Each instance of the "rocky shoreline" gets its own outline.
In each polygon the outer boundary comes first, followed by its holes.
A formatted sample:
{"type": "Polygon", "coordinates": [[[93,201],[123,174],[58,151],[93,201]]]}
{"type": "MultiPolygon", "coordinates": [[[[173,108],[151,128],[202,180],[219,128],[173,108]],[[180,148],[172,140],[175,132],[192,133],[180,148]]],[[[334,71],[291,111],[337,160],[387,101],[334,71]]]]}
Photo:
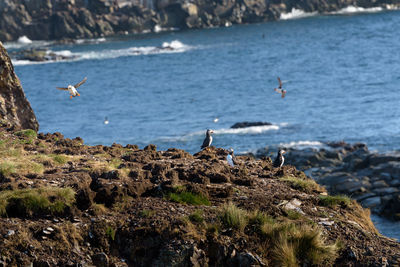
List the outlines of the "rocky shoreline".
{"type": "Polygon", "coordinates": [[[297,10],[308,12],[328,13],[340,10],[349,6],[355,6],[365,8],[380,7],[384,9],[396,9],[400,4],[400,0],[379,0],[373,1],[355,0],[316,0],[296,1],[292,0],[274,1],[236,1],[232,0],[216,1],[206,1],[198,0],[189,2],[164,0],[154,1],[102,0],[33,0],[29,1],[18,0],[14,1],[3,1],[0,5],[0,41],[14,41],[23,35],[33,40],[63,40],[83,38],[95,38],[99,37],[148,32],[158,32],[163,30],[220,27],[229,26],[233,24],[254,23],[279,20],[281,15],[297,10]]]}
{"type": "MultiPolygon", "coordinates": [[[[361,203],[364,207],[369,208],[375,213],[382,215],[395,220],[400,220],[400,152],[396,151],[389,153],[384,153],[370,152],[365,144],[358,143],[353,145],[342,142],[335,143],[327,143],[324,148],[319,149],[313,148],[302,149],[286,148],[287,152],[285,156],[288,163],[295,166],[317,181],[320,184],[326,187],[329,192],[333,194],[343,194],[347,195],[361,203]]],[[[270,155],[268,149],[262,149],[257,152],[257,157],[261,157],[265,155],[270,155]]]]}
{"type": "Polygon", "coordinates": [[[274,168],[270,157],[259,160],[246,156],[238,156],[232,168],[226,161],[228,151],[220,148],[210,147],[193,155],[185,151],[173,148],[159,152],[154,144],[140,149],[135,145],[87,146],[81,138],[67,139],[60,133],[37,133],[38,123],[14,71],[9,57],[0,42],[0,95],[2,100],[0,112],[0,266],[193,266],[398,266],[400,262],[400,243],[379,234],[371,220],[369,210],[364,209],[355,201],[347,197],[330,196],[325,189],[291,165],[274,168]]]}

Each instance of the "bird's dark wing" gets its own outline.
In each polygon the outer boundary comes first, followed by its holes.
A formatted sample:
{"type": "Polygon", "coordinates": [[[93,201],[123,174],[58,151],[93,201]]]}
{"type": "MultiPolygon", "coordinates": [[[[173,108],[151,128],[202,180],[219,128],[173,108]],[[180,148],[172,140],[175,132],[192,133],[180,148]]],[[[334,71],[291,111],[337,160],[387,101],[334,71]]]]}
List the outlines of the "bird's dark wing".
{"type": "Polygon", "coordinates": [[[209,146],[209,138],[206,137],[204,140],[202,145],[201,148],[202,149],[208,146],[209,146]]]}
{"type": "Polygon", "coordinates": [[[282,83],[280,77],[277,77],[279,84],[279,88],[282,88],[282,83]]]}
{"type": "Polygon", "coordinates": [[[87,78],[86,76],[83,80],[75,85],[73,86],[76,88],[77,88],[82,85],[82,84],[86,82],[87,78]]]}
{"type": "Polygon", "coordinates": [[[68,88],[60,87],[55,87],[60,90],[64,90],[68,91],[68,88]]]}

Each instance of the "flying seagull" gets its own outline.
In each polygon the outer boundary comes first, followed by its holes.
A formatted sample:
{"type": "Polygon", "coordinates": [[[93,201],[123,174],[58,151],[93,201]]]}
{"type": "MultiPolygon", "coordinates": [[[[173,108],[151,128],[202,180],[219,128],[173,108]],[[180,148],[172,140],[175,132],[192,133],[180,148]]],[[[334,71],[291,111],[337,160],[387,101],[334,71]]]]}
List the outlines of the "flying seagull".
{"type": "Polygon", "coordinates": [[[105,117],[104,122],[105,125],[109,124],[109,122],[108,117],[105,117]]]}
{"type": "Polygon", "coordinates": [[[234,165],[235,165],[233,160],[234,154],[233,156],[234,151],[232,147],[231,149],[230,147],[229,152],[227,156],[227,160],[228,164],[232,167],[234,167],[234,165]]]}
{"type": "Polygon", "coordinates": [[[282,149],[278,151],[278,155],[277,156],[273,163],[273,167],[277,168],[278,167],[282,167],[284,163],[284,159],[283,154],[287,152],[286,151],[282,150],[282,149]]]}
{"type": "Polygon", "coordinates": [[[284,98],[286,94],[287,91],[282,88],[282,82],[280,78],[279,77],[277,78],[279,83],[279,87],[278,88],[274,88],[274,89],[276,92],[281,94],[282,98],[284,98]]]}
{"type": "Polygon", "coordinates": [[[57,89],[62,90],[68,91],[70,95],[71,100],[73,97],[80,96],[80,95],[76,89],[82,85],[82,84],[86,82],[87,78],[86,76],[83,80],[75,85],[68,85],[68,87],[56,87],[57,89]]]}
{"type": "Polygon", "coordinates": [[[207,128],[206,135],[206,136],[201,147],[201,149],[203,149],[210,146],[212,142],[213,139],[211,135],[213,132],[212,130],[208,129],[207,128]]]}

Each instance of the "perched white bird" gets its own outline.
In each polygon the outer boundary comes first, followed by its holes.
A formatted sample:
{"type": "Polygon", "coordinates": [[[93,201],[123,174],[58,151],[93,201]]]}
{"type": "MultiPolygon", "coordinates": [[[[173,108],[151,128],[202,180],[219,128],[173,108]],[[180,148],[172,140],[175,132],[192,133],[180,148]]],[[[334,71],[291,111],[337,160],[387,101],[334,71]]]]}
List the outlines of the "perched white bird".
{"type": "Polygon", "coordinates": [[[109,122],[108,117],[105,117],[104,122],[105,125],[109,124],[109,122]]]}
{"type": "Polygon", "coordinates": [[[234,151],[231,147],[229,150],[229,154],[227,156],[227,160],[228,164],[232,167],[234,167],[235,163],[234,165],[233,156],[234,151]]]}
{"type": "Polygon", "coordinates": [[[87,78],[86,76],[83,80],[75,85],[68,85],[68,87],[56,87],[57,89],[62,90],[68,91],[70,95],[71,100],[73,97],[80,96],[80,95],[76,89],[82,85],[82,84],[86,82],[87,78]]]}
{"type": "Polygon", "coordinates": [[[278,88],[274,88],[274,89],[276,92],[281,94],[282,98],[284,98],[286,94],[287,91],[282,88],[282,82],[280,78],[279,77],[277,78],[279,83],[279,87],[278,88]]]}

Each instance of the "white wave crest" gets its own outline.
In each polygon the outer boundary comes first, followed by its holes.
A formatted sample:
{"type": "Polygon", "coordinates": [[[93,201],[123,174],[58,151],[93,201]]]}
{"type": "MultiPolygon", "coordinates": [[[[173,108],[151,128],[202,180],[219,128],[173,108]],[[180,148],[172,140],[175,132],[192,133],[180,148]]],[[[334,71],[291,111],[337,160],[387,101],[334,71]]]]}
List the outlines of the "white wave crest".
{"type": "Polygon", "coordinates": [[[312,148],[320,148],[325,146],[325,144],[319,141],[291,141],[293,142],[285,143],[280,143],[279,145],[280,147],[291,148],[299,149],[312,148]]]}
{"type": "MultiPolygon", "coordinates": [[[[275,130],[279,130],[281,126],[277,125],[267,125],[263,126],[257,126],[242,128],[234,128],[236,129],[231,128],[213,129],[214,134],[212,135],[225,135],[229,134],[234,135],[259,134],[269,131],[275,130]]],[[[192,132],[182,136],[168,137],[164,137],[160,138],[161,141],[166,142],[184,142],[193,139],[194,137],[201,136],[205,136],[205,130],[201,130],[201,131],[192,132]]]]}
{"type": "Polygon", "coordinates": [[[23,44],[30,44],[32,43],[32,39],[31,41],[27,36],[24,35],[24,36],[19,37],[17,41],[18,43],[23,44]]]}
{"type": "Polygon", "coordinates": [[[328,14],[339,15],[349,14],[360,13],[370,13],[379,12],[383,10],[383,8],[382,7],[378,7],[366,8],[354,6],[348,6],[338,11],[332,12],[331,12],[328,14]]]}
{"type": "Polygon", "coordinates": [[[302,10],[294,8],[292,8],[291,12],[287,13],[281,13],[280,18],[282,20],[286,20],[303,18],[313,16],[318,14],[318,12],[306,12],[302,10]]]}
{"type": "Polygon", "coordinates": [[[72,52],[70,50],[66,50],[54,51],[49,50],[45,53],[48,54],[49,54],[53,53],[60,56],[66,57],[70,57],[74,56],[72,52]]]}
{"type": "Polygon", "coordinates": [[[52,44],[54,42],[48,41],[31,41],[31,43],[24,43],[16,41],[17,42],[9,42],[3,43],[4,46],[7,50],[12,49],[19,49],[27,47],[42,47],[47,46],[52,44]]]}
{"type": "Polygon", "coordinates": [[[12,61],[14,65],[20,65],[39,64],[60,62],[67,61],[92,60],[90,59],[106,59],[117,58],[127,56],[150,55],[155,54],[176,53],[180,53],[185,52],[194,48],[194,47],[184,44],[177,40],[170,42],[165,42],[159,47],[154,46],[138,47],[131,47],[122,49],[106,50],[95,51],[85,52],[77,52],[75,53],[68,50],[56,51],[48,50],[47,54],[53,53],[60,56],[67,57],[67,59],[61,60],[52,60],[41,62],[36,62],[24,60],[17,60],[13,59],[12,61]]]}
{"type": "Polygon", "coordinates": [[[281,128],[277,125],[266,125],[262,126],[255,126],[243,128],[230,128],[224,129],[214,130],[214,134],[216,135],[221,134],[237,134],[235,135],[242,134],[261,134],[261,133],[273,130],[278,130],[281,128]]]}

